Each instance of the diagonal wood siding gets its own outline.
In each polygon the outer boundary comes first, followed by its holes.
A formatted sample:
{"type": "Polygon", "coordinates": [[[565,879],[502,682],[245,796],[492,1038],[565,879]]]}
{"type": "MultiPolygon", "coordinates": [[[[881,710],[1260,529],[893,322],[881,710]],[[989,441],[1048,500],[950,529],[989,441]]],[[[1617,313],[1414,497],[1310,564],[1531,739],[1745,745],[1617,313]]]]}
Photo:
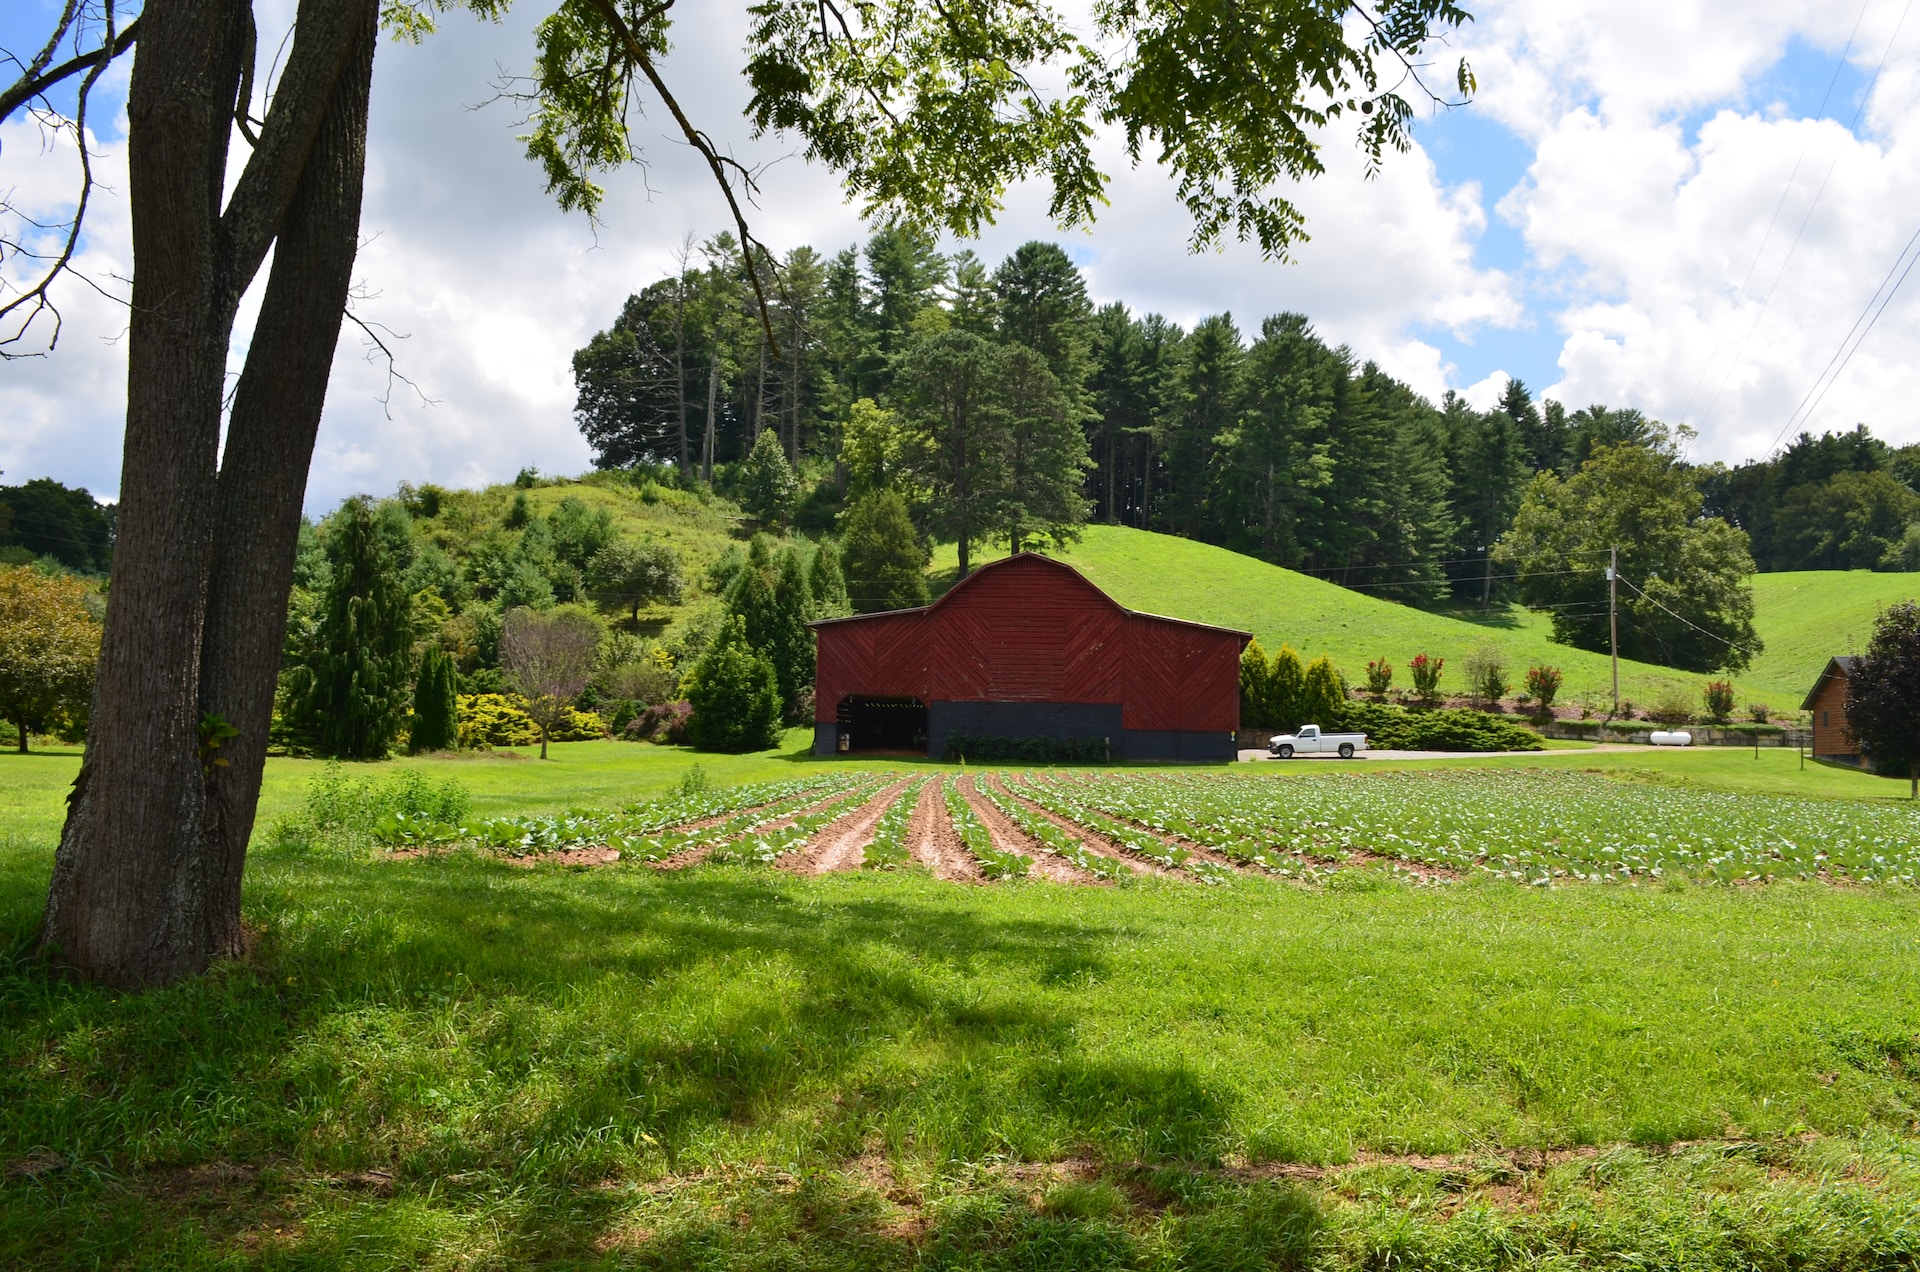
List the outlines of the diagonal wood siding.
{"type": "Polygon", "coordinates": [[[849,694],[919,697],[923,701],[1120,703],[1127,730],[1230,731],[1238,727],[1238,666],[1247,637],[1242,633],[1127,611],[1070,567],[1045,557],[1024,553],[983,567],[929,608],[825,622],[817,626],[816,721],[832,722],[839,702],[849,694]]]}

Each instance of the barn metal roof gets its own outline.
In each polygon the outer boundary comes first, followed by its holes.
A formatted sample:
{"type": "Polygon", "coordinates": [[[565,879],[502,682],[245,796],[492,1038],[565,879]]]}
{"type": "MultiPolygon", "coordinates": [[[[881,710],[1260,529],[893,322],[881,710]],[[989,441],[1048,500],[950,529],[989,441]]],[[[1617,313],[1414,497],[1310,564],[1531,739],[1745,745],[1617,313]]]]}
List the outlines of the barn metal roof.
{"type": "Polygon", "coordinates": [[[1847,655],[1832,657],[1813,685],[1802,704],[1801,711],[1812,711],[1814,702],[1829,679],[1837,673],[1850,674],[1854,665],[1858,660],[1858,656],[1847,655]]]}
{"type": "Polygon", "coordinates": [[[874,620],[935,611],[989,572],[1016,561],[1031,560],[1065,572],[1097,593],[1119,612],[1134,617],[1237,636],[1247,640],[1252,640],[1252,632],[1132,609],[1122,606],[1078,569],[1066,563],[1039,553],[1023,551],[1010,556],[982,564],[930,605],[834,618],[811,620],[807,626],[820,627],[874,620]]]}

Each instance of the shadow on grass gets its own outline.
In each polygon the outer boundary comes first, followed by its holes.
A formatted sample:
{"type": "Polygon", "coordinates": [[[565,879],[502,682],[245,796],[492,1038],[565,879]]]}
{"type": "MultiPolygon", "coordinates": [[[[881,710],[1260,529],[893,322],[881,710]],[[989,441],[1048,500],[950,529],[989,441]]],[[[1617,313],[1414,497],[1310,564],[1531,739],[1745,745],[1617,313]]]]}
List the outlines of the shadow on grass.
{"type": "Polygon", "coordinates": [[[1233,1113],[1229,1099],[1181,1065],[1098,1061],[1075,1039],[1074,987],[1106,979],[1121,925],[1022,902],[1022,888],[1002,888],[980,905],[954,904],[952,887],[895,875],[885,896],[848,894],[833,902],[769,873],[727,867],[691,872],[521,870],[465,856],[390,865],[262,852],[251,870],[247,911],[261,935],[253,962],[149,994],[112,994],[55,978],[25,951],[44,871],[0,873],[0,950],[0,1147],[0,1264],[213,1263],[245,1236],[329,1266],[413,1260],[456,1239],[444,1223],[485,1211],[488,1231],[522,1263],[623,1255],[622,1224],[641,1223],[646,1262],[660,1266],[905,1266],[930,1253],[937,1265],[1091,1267],[1137,1263],[1142,1232],[1102,1217],[1048,1216],[991,1189],[904,1217],[876,1191],[833,1180],[843,1164],[863,1155],[960,1164],[997,1160],[1214,1161],[1233,1113]],[[667,1180],[635,1201],[621,1181],[667,1180]],[[376,1197],[352,1191],[363,1178],[379,1180],[376,1197]]]}

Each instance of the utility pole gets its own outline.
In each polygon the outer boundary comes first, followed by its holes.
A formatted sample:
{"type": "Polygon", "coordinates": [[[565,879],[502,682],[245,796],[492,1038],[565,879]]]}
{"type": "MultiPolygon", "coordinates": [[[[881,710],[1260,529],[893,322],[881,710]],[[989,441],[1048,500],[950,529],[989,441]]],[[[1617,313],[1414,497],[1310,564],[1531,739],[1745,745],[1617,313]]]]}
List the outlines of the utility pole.
{"type": "Polygon", "coordinates": [[[1618,550],[1616,546],[1610,549],[1610,562],[1606,572],[1609,586],[1610,649],[1611,655],[1613,710],[1614,717],[1619,716],[1620,706],[1618,660],[1617,594],[1618,577],[1617,558],[1618,550]]]}

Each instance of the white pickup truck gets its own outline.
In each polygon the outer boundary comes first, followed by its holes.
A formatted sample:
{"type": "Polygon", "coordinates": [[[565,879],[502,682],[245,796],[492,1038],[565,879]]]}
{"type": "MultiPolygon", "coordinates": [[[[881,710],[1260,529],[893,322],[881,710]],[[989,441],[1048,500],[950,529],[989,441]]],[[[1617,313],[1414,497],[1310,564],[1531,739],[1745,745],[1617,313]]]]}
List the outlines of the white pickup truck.
{"type": "Polygon", "coordinates": [[[1273,736],[1270,740],[1270,750],[1277,758],[1288,759],[1297,754],[1336,754],[1343,759],[1351,758],[1357,751],[1366,749],[1366,735],[1362,733],[1323,733],[1317,724],[1300,727],[1297,733],[1273,736]]]}

